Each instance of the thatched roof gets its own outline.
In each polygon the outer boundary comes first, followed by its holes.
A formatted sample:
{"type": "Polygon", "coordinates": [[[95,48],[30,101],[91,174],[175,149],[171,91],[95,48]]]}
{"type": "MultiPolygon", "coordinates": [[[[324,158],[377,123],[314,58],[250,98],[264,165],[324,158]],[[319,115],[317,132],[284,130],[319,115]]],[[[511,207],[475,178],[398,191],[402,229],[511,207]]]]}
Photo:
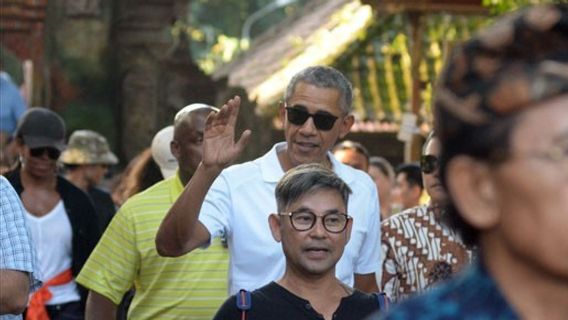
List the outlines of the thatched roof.
{"type": "Polygon", "coordinates": [[[267,31],[253,42],[250,50],[229,64],[222,67],[213,74],[214,79],[228,78],[228,86],[242,86],[249,94],[249,98],[256,101],[261,108],[274,103],[280,99],[290,78],[301,69],[311,65],[327,65],[333,62],[358,36],[362,35],[372,20],[372,10],[370,6],[361,4],[359,0],[313,0],[298,14],[289,18],[267,31]]]}

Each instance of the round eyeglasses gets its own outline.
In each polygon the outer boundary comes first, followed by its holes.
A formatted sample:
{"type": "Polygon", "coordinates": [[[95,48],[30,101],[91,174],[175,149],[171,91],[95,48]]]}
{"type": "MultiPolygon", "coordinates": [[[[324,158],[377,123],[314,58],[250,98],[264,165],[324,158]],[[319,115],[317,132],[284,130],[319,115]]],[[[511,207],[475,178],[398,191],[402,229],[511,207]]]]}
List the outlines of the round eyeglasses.
{"type": "Polygon", "coordinates": [[[292,226],[296,231],[305,231],[309,230],[313,228],[318,218],[321,218],[324,227],[328,232],[333,233],[340,233],[346,229],[348,221],[353,218],[346,214],[340,213],[328,213],[320,217],[310,211],[297,211],[295,212],[283,213],[279,213],[279,215],[284,216],[289,216],[292,226]]]}

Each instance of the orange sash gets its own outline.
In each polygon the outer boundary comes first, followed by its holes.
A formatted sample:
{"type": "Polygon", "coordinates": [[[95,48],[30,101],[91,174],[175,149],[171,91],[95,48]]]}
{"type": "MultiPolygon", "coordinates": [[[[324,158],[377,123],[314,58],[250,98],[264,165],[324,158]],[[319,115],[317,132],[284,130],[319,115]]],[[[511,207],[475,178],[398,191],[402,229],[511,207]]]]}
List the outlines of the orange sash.
{"type": "Polygon", "coordinates": [[[52,298],[52,294],[49,290],[48,286],[53,286],[62,285],[67,283],[73,280],[73,277],[71,269],[67,269],[50,280],[46,283],[37,291],[32,295],[26,314],[26,320],[50,320],[45,307],[45,303],[52,298]]]}

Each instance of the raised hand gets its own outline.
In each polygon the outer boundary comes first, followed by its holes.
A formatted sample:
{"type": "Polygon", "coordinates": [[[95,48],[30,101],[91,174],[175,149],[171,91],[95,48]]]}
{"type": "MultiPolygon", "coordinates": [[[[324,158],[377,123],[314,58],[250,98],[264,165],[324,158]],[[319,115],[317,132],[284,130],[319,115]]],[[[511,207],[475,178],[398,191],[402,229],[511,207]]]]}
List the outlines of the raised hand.
{"type": "Polygon", "coordinates": [[[219,111],[210,113],[206,121],[204,135],[202,163],[207,167],[221,169],[225,168],[231,164],[240,154],[248,142],[251,134],[251,130],[245,130],[238,141],[235,143],[235,133],[236,123],[241,101],[240,96],[235,96],[234,98],[227,101],[219,111]]]}

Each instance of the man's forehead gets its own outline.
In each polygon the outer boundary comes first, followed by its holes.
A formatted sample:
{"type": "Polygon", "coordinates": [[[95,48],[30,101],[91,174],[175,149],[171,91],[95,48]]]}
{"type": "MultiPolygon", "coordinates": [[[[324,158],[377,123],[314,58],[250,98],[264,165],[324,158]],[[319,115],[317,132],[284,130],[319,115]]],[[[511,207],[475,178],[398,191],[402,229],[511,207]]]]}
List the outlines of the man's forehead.
{"type": "Polygon", "coordinates": [[[204,125],[205,127],[206,118],[209,112],[202,112],[207,110],[205,109],[200,109],[184,116],[184,117],[180,119],[178,124],[176,127],[191,129],[195,129],[203,131],[204,125]]]}
{"type": "Polygon", "coordinates": [[[340,104],[341,95],[339,90],[336,88],[329,88],[319,87],[309,83],[299,82],[296,86],[294,91],[287,102],[289,105],[302,105],[306,107],[319,107],[326,110],[329,108],[338,108],[340,104]]]}
{"type": "Polygon", "coordinates": [[[343,200],[342,196],[338,190],[325,188],[326,189],[321,189],[311,190],[305,193],[301,196],[287,205],[287,209],[292,210],[299,210],[303,209],[311,211],[316,211],[343,210],[346,206],[343,200]],[[326,196],[326,201],[324,202],[319,199],[326,196]]]}

